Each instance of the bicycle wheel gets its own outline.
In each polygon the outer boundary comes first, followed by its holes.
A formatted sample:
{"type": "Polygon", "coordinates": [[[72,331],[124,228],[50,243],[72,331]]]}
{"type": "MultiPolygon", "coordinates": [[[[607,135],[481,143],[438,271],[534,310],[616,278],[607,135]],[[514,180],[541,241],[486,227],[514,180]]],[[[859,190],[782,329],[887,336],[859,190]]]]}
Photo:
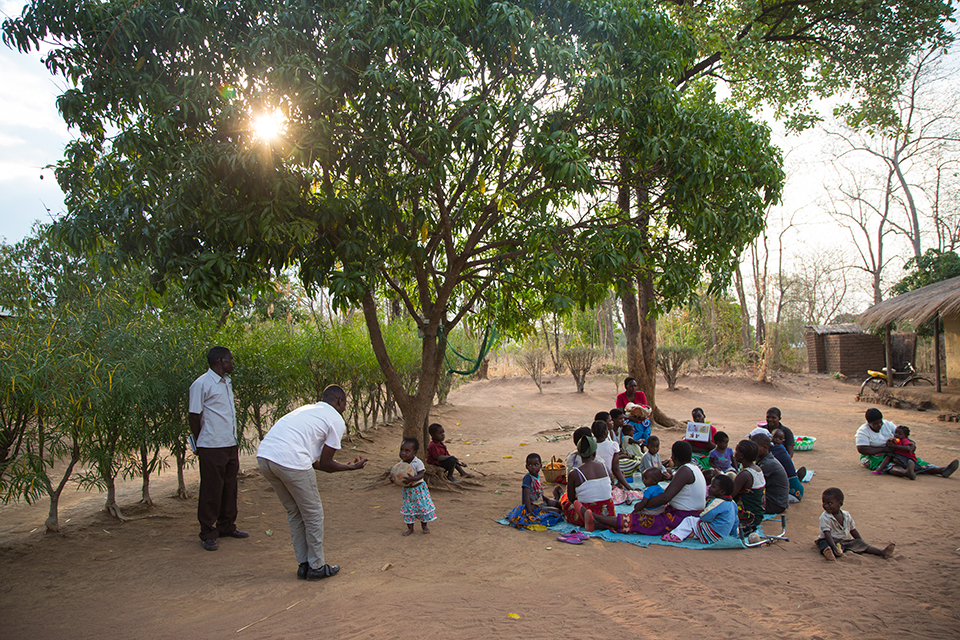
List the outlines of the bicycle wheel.
{"type": "Polygon", "coordinates": [[[879,395],[881,389],[886,388],[886,381],[880,378],[870,377],[863,382],[860,389],[860,395],[862,396],[868,394],[879,395]]]}
{"type": "Polygon", "coordinates": [[[905,381],[902,386],[906,387],[911,386],[934,386],[934,382],[925,377],[921,376],[915,376],[910,378],[905,381]]]}

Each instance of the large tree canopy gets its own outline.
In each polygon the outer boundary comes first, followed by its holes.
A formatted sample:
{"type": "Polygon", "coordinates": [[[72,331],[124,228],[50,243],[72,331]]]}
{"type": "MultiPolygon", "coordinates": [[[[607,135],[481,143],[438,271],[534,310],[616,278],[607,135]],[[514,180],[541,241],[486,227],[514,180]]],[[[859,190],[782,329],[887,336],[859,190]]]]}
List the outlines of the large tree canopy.
{"type": "Polygon", "coordinates": [[[68,214],[57,226],[71,244],[104,252],[119,263],[142,261],[151,267],[156,288],[175,277],[202,300],[222,299],[248,283],[294,265],[307,287],[328,287],[341,304],[361,304],[380,364],[412,433],[424,421],[435,391],[444,349],[442,336],[471,313],[507,325],[523,322],[523,309],[586,304],[605,295],[608,284],[645,259],[662,256],[673,292],[687,289],[703,269],[721,271],[762,225],[762,208],[778,197],[782,175],[766,129],[718,103],[707,85],[682,97],[676,88],[698,51],[689,33],[662,12],[635,2],[539,2],[436,1],[274,3],[264,0],[206,3],[165,0],[148,3],[37,0],[4,26],[5,41],[27,51],[43,40],[56,42],[45,63],[75,83],[58,101],[62,115],[79,133],[56,173],[67,194],[68,214]],[[402,387],[381,334],[377,299],[398,300],[423,332],[422,376],[415,390],[402,387]],[[634,217],[615,207],[598,207],[623,180],[610,176],[630,164],[629,182],[642,173],[651,207],[634,217]],[[263,112],[283,114],[284,133],[275,141],[257,138],[251,122],[263,112]]]}

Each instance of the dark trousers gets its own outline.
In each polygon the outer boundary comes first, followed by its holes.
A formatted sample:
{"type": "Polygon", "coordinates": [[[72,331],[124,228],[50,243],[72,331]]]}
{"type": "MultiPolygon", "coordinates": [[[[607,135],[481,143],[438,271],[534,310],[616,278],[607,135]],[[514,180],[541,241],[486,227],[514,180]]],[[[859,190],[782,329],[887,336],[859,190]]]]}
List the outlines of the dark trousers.
{"type": "Polygon", "coordinates": [[[235,521],[237,517],[238,481],[239,461],[238,446],[221,448],[196,448],[200,464],[200,484],[198,504],[198,519],[200,523],[199,538],[204,539],[215,539],[222,535],[227,535],[236,529],[235,521]]]}

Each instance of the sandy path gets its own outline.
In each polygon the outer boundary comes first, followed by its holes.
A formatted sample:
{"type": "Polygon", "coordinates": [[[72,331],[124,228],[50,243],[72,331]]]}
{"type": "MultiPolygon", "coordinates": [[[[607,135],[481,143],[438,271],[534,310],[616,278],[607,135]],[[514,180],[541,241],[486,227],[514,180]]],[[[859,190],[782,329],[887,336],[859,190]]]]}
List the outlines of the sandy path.
{"type": "MultiPolygon", "coordinates": [[[[156,509],[137,512],[138,484],[133,482],[121,495],[121,504],[133,519],[121,524],[95,512],[102,498],[83,494],[71,496],[62,519],[71,518],[62,537],[41,537],[46,505],[0,507],[0,626],[4,638],[298,638],[471,637],[494,638],[571,638],[600,633],[645,638],[742,637],[855,638],[951,638],[960,636],[958,503],[960,478],[923,477],[915,482],[871,475],[859,468],[851,440],[867,406],[854,402],[855,388],[822,376],[799,376],[767,386],[726,376],[682,379],[679,392],[658,391],[658,402],[670,416],[685,418],[693,406],[702,406],[711,420],[737,440],[775,404],[794,433],[818,437],[815,451],[797,454],[796,461],[818,471],[803,503],[789,508],[789,543],[744,551],[701,551],[589,541],[581,546],[563,545],[548,533],[520,532],[494,522],[519,502],[524,455],[533,449],[545,457],[565,454],[570,444],[537,441],[535,434],[558,424],[588,424],[595,412],[611,407],[619,383],[603,377],[589,382],[586,394],[576,394],[571,376],[552,378],[542,394],[526,378],[498,379],[463,386],[435,415],[446,427],[450,451],[488,475],[478,487],[461,493],[433,492],[439,517],[430,534],[403,538],[397,487],[369,484],[396,460],[400,428],[392,425],[370,432],[375,441],[338,455],[345,460],[359,451],[372,458],[366,471],[319,476],[326,513],[326,559],[344,568],[336,578],[316,583],[298,582],[283,509],[265,482],[255,474],[241,481],[240,525],[252,534],[249,540],[223,540],[218,553],[203,552],[196,537],[195,503],[168,498],[175,472],[165,472],[155,492],[156,509]],[[848,557],[832,566],[819,559],[811,542],[816,536],[820,492],[827,486],[840,486],[863,536],[877,545],[898,542],[896,558],[848,557]]],[[[911,426],[922,457],[941,464],[958,456],[960,425],[937,422],[935,414],[884,409],[885,418],[911,426]]],[[[668,446],[678,432],[661,432],[668,446]]]]}

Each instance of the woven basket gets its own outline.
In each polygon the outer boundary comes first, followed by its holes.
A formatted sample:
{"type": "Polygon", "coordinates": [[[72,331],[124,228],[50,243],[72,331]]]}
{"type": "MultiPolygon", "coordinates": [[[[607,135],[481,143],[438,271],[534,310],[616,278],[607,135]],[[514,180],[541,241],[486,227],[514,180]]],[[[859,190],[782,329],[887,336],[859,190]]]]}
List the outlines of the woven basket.
{"type": "Polygon", "coordinates": [[[796,436],[795,443],[794,451],[807,451],[811,450],[814,446],[816,439],[815,437],[803,436],[796,436]]]}
{"type": "Polygon", "coordinates": [[[565,476],[566,472],[565,464],[560,460],[553,456],[550,462],[543,466],[542,470],[545,481],[549,483],[555,483],[560,476],[565,476]]]}

